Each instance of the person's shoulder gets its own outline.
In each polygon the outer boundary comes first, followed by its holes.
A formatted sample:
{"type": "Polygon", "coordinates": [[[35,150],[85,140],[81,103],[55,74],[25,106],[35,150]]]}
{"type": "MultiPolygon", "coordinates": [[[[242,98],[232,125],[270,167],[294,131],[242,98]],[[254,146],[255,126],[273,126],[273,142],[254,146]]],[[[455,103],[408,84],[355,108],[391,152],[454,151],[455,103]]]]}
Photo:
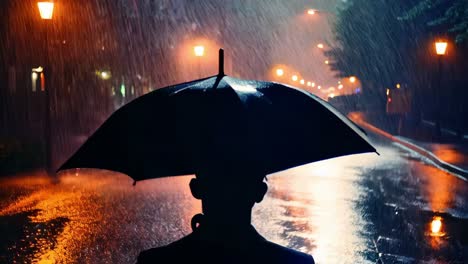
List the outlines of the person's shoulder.
{"type": "Polygon", "coordinates": [[[273,252],[275,253],[271,256],[273,257],[277,260],[281,260],[281,262],[288,263],[314,264],[315,263],[313,258],[311,255],[282,246],[269,241],[266,242],[267,251],[269,252],[273,252]]]}
{"type": "Polygon", "coordinates": [[[183,252],[181,252],[181,247],[190,242],[190,237],[186,237],[167,245],[157,248],[153,248],[140,252],[137,260],[137,264],[158,263],[169,263],[174,262],[176,258],[185,257],[179,254],[183,252]]]}

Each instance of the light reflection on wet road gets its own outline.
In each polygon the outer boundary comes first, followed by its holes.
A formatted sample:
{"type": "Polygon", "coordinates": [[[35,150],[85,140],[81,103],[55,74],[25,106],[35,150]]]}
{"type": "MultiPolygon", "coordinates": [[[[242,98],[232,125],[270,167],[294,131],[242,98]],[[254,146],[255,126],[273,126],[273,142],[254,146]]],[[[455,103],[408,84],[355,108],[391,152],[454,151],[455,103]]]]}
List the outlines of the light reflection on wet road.
{"type": "MultiPolygon", "coordinates": [[[[374,263],[378,260],[400,260],[404,262],[438,260],[442,263],[458,262],[462,263],[467,260],[467,245],[468,191],[467,183],[435,168],[424,164],[414,155],[400,150],[386,141],[374,139],[382,156],[364,154],[325,161],[288,170],[268,177],[269,191],[265,200],[255,208],[253,222],[261,234],[277,243],[313,254],[318,263],[374,263]],[[441,236],[430,235],[432,220],[439,216],[442,225],[441,236]]],[[[133,188],[131,179],[126,176],[104,171],[81,170],[76,173],[61,174],[60,183],[55,184],[37,174],[19,176],[0,180],[0,232],[9,234],[0,239],[0,262],[75,263],[133,263],[140,250],[169,243],[189,233],[191,216],[201,211],[200,203],[191,197],[188,187],[189,177],[179,177],[140,182],[133,188]]]]}

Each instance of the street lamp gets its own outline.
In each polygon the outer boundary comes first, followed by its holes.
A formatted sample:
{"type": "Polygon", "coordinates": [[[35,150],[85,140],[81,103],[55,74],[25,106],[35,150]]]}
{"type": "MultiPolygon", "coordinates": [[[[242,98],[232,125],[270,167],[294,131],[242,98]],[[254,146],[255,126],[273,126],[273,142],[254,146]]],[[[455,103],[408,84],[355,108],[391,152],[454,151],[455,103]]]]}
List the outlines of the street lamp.
{"type": "MultiPolygon", "coordinates": [[[[442,88],[442,71],[443,63],[442,59],[444,55],[446,55],[448,43],[446,41],[440,40],[435,42],[435,48],[437,56],[438,69],[437,82],[437,86],[435,90],[434,88],[434,97],[436,105],[436,108],[439,109],[440,103],[439,97],[440,91],[442,88]]],[[[440,111],[436,111],[436,121],[435,119],[436,128],[435,126],[436,131],[436,135],[440,137],[441,135],[441,128],[439,114],[440,116],[440,111]]]]}
{"type": "Polygon", "coordinates": [[[297,81],[298,80],[298,76],[297,75],[293,75],[292,78],[293,81],[297,81]]]}
{"type": "Polygon", "coordinates": [[[40,14],[41,19],[47,20],[51,20],[53,15],[54,7],[54,3],[51,1],[42,1],[37,3],[40,14]]]}
{"type": "Polygon", "coordinates": [[[321,43],[317,44],[317,46],[319,49],[323,49],[324,47],[325,46],[321,43]]]}
{"type": "Polygon", "coordinates": [[[50,104],[51,88],[51,75],[52,73],[51,68],[51,64],[49,58],[49,45],[48,34],[49,20],[52,20],[54,8],[54,3],[51,1],[42,1],[37,3],[41,19],[45,21],[45,50],[44,54],[45,66],[43,70],[44,72],[43,74],[49,79],[44,86],[45,107],[44,111],[45,123],[44,131],[45,137],[46,164],[45,165],[47,173],[50,175],[53,173],[52,168],[52,154],[51,125],[52,113],[50,104]]]}
{"type": "Polygon", "coordinates": [[[356,77],[355,76],[351,76],[349,79],[349,80],[351,83],[355,83],[356,81],[356,77]]]}
{"type": "Polygon", "coordinates": [[[440,56],[442,56],[446,54],[448,43],[444,41],[437,41],[435,44],[436,54],[440,56]]]}
{"type": "Polygon", "coordinates": [[[279,78],[280,77],[284,75],[284,70],[280,68],[278,69],[276,69],[276,74],[279,78]]]}
{"type": "Polygon", "coordinates": [[[308,15],[315,15],[316,11],[315,9],[308,9],[307,12],[308,15]]]}
{"type": "Polygon", "coordinates": [[[194,51],[194,55],[197,57],[197,61],[198,73],[200,78],[202,77],[201,68],[201,59],[204,55],[205,51],[205,47],[202,45],[197,45],[193,47],[194,51]]]}
{"type": "Polygon", "coordinates": [[[205,47],[201,45],[196,45],[198,46],[194,46],[194,53],[196,57],[202,57],[204,56],[205,48],[205,47]]]}

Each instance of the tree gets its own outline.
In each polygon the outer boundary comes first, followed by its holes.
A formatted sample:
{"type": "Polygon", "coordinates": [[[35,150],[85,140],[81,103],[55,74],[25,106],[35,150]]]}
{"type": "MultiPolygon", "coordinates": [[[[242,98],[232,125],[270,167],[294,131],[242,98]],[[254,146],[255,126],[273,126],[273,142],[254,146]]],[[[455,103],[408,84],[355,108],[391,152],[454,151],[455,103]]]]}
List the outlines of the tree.
{"type": "Polygon", "coordinates": [[[462,43],[468,41],[468,1],[462,0],[422,0],[406,12],[406,14],[400,19],[405,20],[414,20],[428,13],[437,13],[437,17],[427,20],[426,25],[431,28],[444,25],[449,28],[448,32],[455,34],[455,39],[457,43],[462,43]]]}

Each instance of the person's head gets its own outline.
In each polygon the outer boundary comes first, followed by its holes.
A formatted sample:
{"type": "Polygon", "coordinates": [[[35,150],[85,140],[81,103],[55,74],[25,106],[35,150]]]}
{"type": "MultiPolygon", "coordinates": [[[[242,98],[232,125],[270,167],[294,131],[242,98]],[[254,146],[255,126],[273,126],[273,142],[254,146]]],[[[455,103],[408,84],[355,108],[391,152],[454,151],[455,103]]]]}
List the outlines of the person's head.
{"type": "Polygon", "coordinates": [[[257,170],[251,169],[240,170],[238,169],[233,170],[225,168],[225,170],[218,169],[210,170],[204,170],[198,173],[195,178],[191,180],[190,187],[192,194],[196,199],[202,200],[203,214],[211,219],[215,219],[219,221],[237,221],[243,219],[242,221],[250,221],[251,210],[254,204],[262,201],[267,191],[267,186],[264,181],[265,174],[257,170]]]}

